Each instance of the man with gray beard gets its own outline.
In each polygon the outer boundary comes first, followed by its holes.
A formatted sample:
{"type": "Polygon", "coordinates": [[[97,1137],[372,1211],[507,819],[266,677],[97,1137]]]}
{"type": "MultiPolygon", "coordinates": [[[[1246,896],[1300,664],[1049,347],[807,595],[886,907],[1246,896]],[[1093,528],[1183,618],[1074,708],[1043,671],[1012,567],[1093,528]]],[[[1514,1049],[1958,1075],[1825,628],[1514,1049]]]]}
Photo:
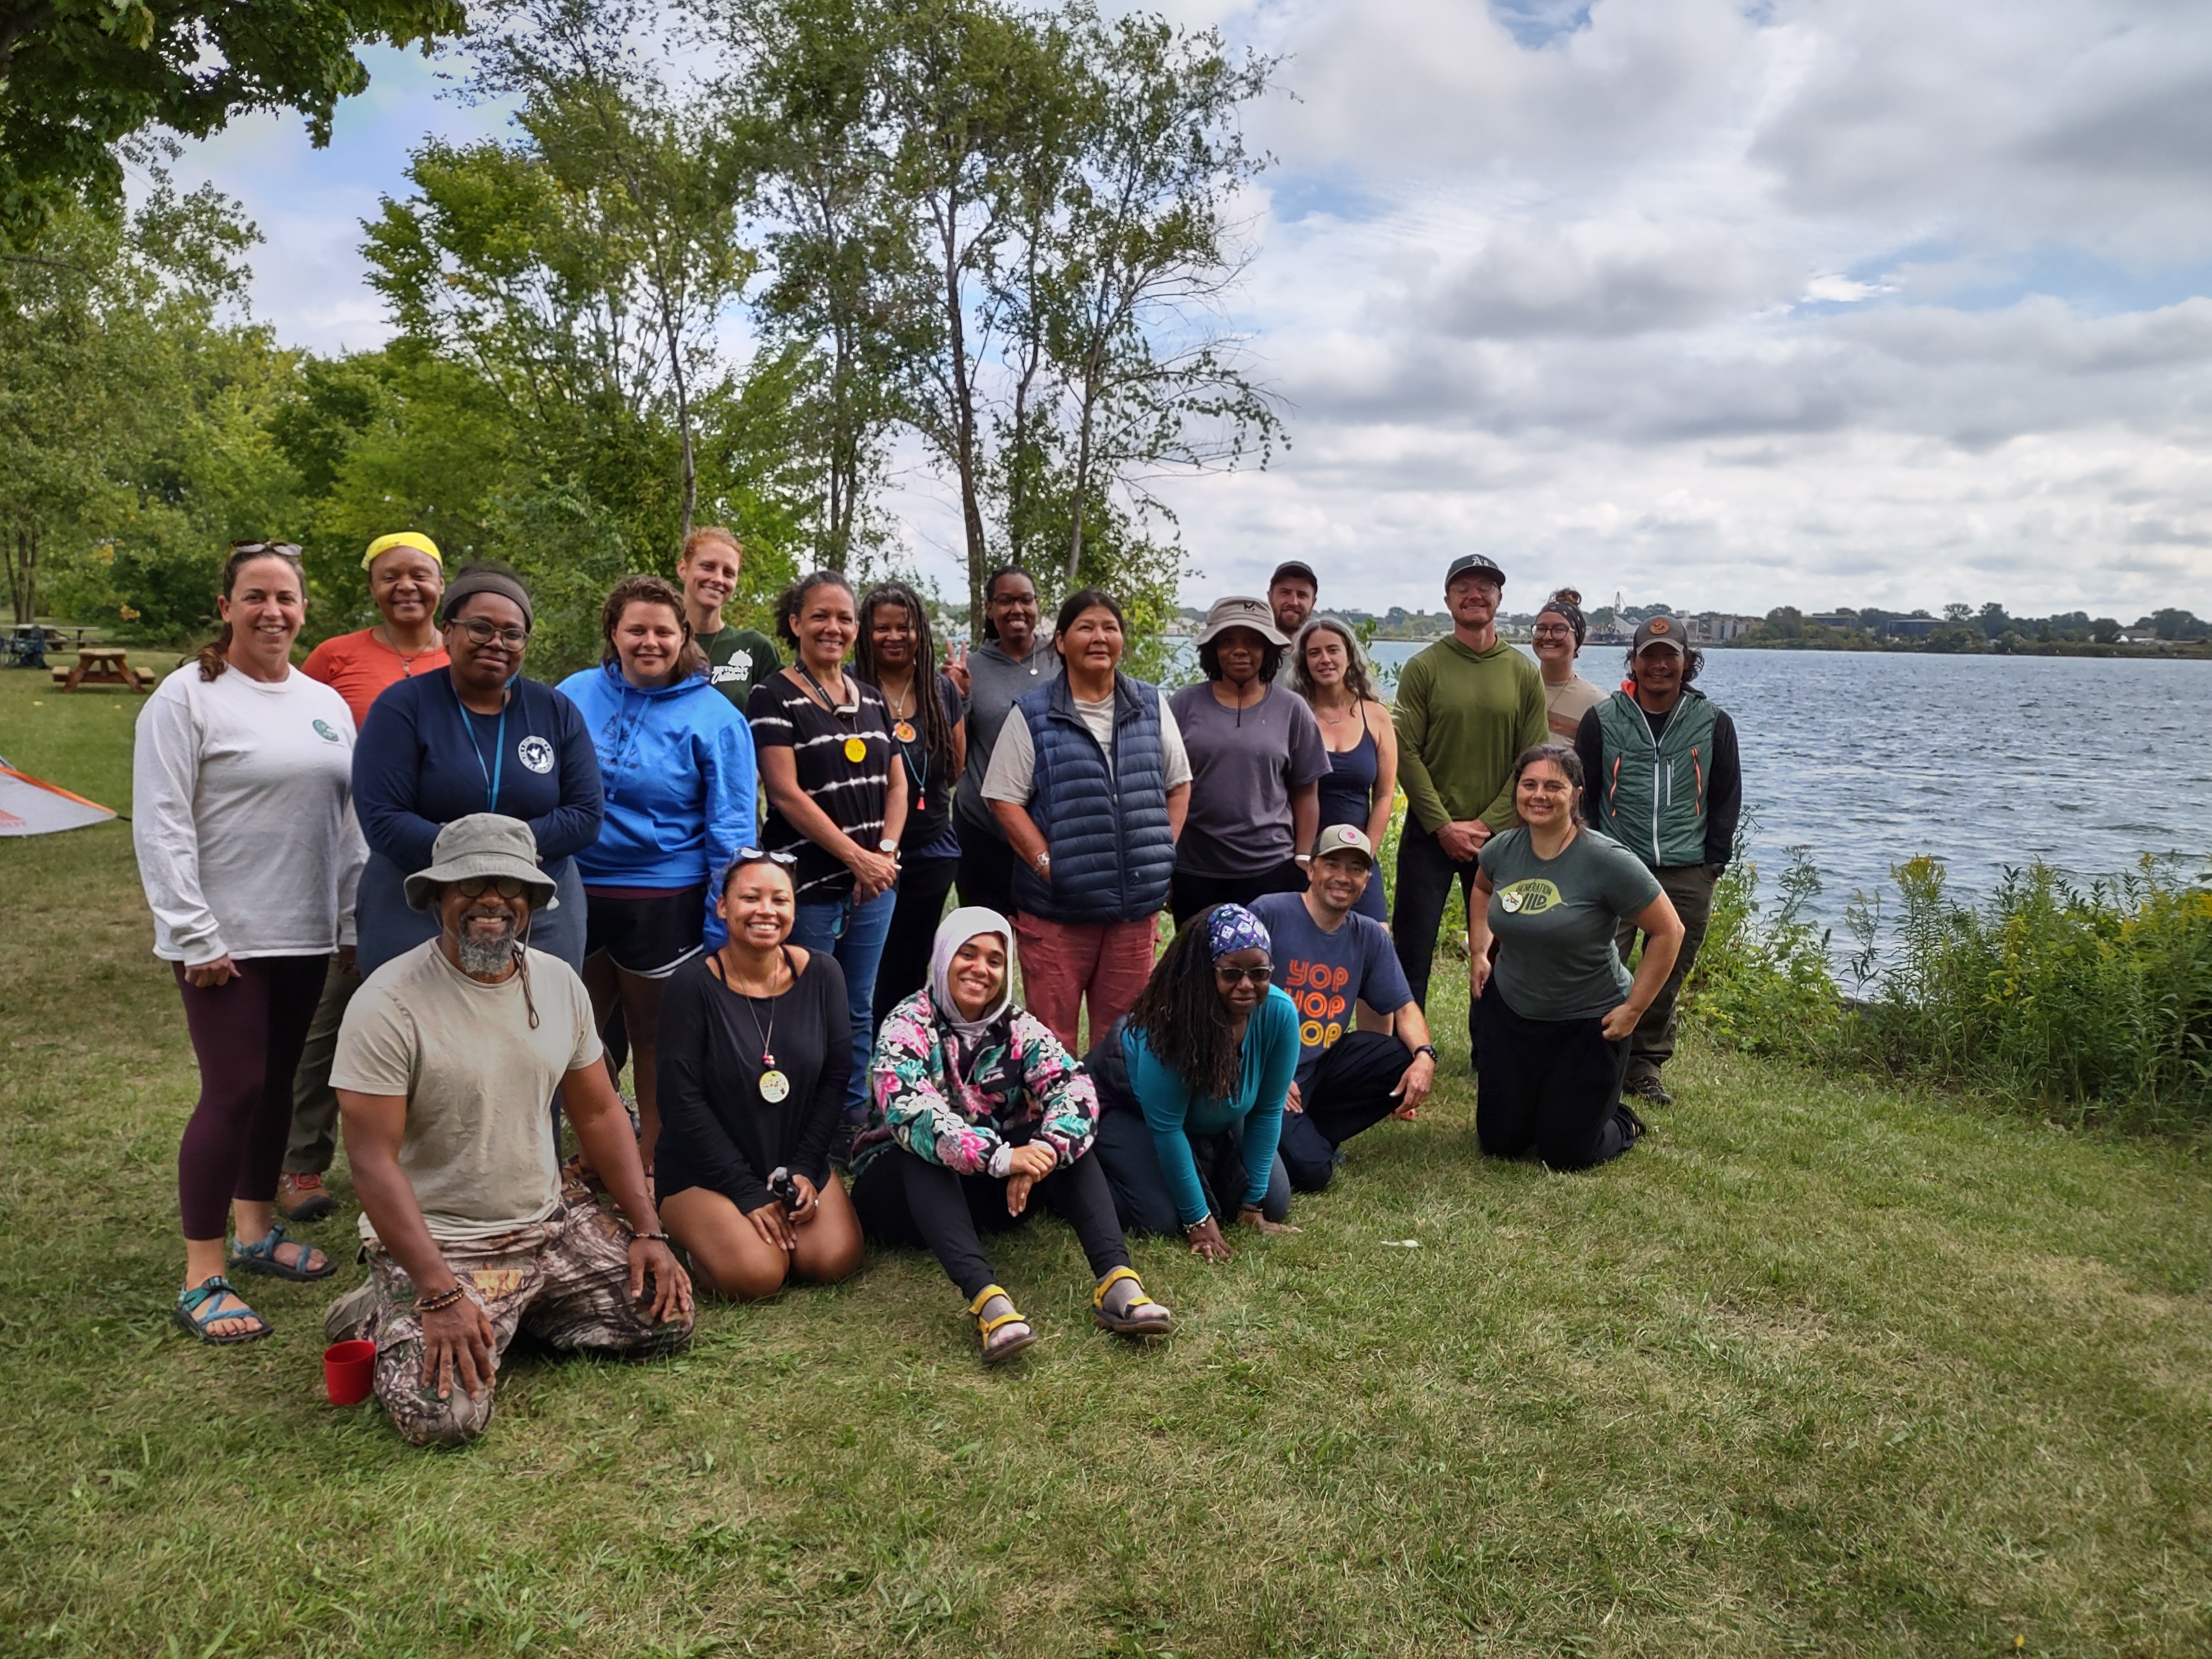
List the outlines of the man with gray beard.
{"type": "Polygon", "coordinates": [[[374,1390],[403,1437],[416,1444],[458,1444],[482,1432],[491,1417],[494,1376],[508,1343],[523,1328],[556,1349],[642,1357],[680,1351],[692,1331],[691,1286],[656,1215],[629,1121],[607,1074],[584,984],[562,958],[527,947],[532,910],[556,902],[527,823],[480,813],[447,823],[437,836],[431,866],[405,879],[408,904],[438,914],[440,935],[382,965],[365,981],[344,1014],[331,1079],[341,1107],[370,1272],[369,1281],[333,1309],[325,1324],[335,1338],[360,1334],[377,1343],[374,1390]],[[628,1219],[627,1232],[587,1196],[564,1202],[550,1099],[558,1086],[583,1151],[628,1219]]]}

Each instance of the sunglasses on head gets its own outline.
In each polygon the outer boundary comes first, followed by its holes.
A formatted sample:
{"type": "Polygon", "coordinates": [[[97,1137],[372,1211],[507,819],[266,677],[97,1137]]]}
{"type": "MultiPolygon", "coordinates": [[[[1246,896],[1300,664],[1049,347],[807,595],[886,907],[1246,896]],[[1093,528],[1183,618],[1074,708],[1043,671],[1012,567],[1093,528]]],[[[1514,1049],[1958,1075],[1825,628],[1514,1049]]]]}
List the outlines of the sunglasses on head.
{"type": "Polygon", "coordinates": [[[269,554],[297,560],[304,556],[299,544],[278,541],[232,543],[230,550],[234,556],[248,556],[269,554]]]}
{"type": "Polygon", "coordinates": [[[512,900],[523,896],[530,885],[519,878],[470,878],[453,884],[454,890],[465,897],[471,898],[480,896],[489,890],[495,890],[500,897],[512,900]]]}
{"type": "Polygon", "coordinates": [[[1215,963],[1214,971],[1218,980],[1224,983],[1233,984],[1240,981],[1263,987],[1271,981],[1273,969],[1272,963],[1241,969],[1222,963],[1215,963]]]}
{"type": "Polygon", "coordinates": [[[748,847],[738,850],[731,860],[731,868],[767,861],[783,866],[795,866],[799,860],[797,855],[792,853],[748,847]]]}

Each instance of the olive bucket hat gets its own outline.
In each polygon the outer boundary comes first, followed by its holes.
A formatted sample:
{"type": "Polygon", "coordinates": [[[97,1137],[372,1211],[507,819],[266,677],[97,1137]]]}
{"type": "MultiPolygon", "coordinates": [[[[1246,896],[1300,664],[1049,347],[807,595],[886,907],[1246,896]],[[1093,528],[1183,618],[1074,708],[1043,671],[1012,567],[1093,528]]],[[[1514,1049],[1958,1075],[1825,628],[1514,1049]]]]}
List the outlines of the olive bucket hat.
{"type": "Polygon", "coordinates": [[[404,894],[410,907],[419,911],[428,908],[435,890],[446,885],[475,878],[515,881],[524,885],[534,911],[557,908],[556,884],[538,864],[535,837],[526,823],[504,815],[478,812],[453,820],[441,830],[434,844],[432,865],[405,878],[404,894]]]}

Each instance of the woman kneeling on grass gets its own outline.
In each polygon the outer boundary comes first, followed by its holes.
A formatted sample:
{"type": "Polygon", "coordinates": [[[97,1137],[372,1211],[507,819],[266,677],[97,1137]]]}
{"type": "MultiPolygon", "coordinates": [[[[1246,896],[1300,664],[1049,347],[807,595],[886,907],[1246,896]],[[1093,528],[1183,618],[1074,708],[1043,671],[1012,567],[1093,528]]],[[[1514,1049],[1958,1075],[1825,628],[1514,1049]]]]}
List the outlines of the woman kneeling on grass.
{"type": "Polygon", "coordinates": [[[1183,927],[1161,957],[1131,1012],[1095,1046],[1087,1062],[1102,1100],[1098,1153],[1123,1224],[1133,1231],[1187,1237],[1195,1255],[1218,1262],[1231,1256],[1220,1227],[1221,1195],[1236,1200],[1236,1222],[1265,1233],[1288,1232],[1289,1178],[1277,1151],[1285,1099],[1300,1054],[1299,1019],[1288,993],[1272,984],[1272,940],[1263,923],[1242,905],[1224,904],[1201,912],[1183,927]]]}
{"type": "Polygon", "coordinates": [[[851,1048],[844,974],[834,957],[789,945],[795,907],[790,858],[749,848],[739,850],[722,884],[719,911],[728,930],[725,945],[683,963],[669,982],[661,1003],[658,1063],[661,1126],[655,1172],[662,1224],[690,1255],[694,1273],[724,1296],[744,1301],[772,1297],[790,1276],[822,1284],[843,1279],[859,1265],[863,1243],[849,1199],[829,1170],[828,1150],[841,1118],[849,1077],[851,1048]]]}
{"type": "Polygon", "coordinates": [[[890,1010],[873,1051],[868,1124],[854,1147],[854,1200],[869,1235],[884,1243],[927,1243],[970,1304],[988,1363],[997,1363],[1035,1342],[1036,1334],[997,1282],[979,1241],[979,1229],[1006,1230],[1028,1219],[1033,1197],[1073,1226],[1095,1276],[1094,1317],[1107,1330],[1142,1338],[1168,1331],[1170,1311],[1147,1297],[1130,1262],[1106,1180],[1091,1151],[1098,1110],[1092,1083],[1042,1021],[1013,1002],[1007,980],[1012,926],[998,911],[969,906],[957,910],[937,928],[927,986],[890,1010]]]}
{"type": "Polygon", "coordinates": [[[1684,933],[1681,923],[1650,870],[1618,842],[1580,824],[1581,766],[1573,749],[1547,743],[1521,754],[1512,774],[1519,824],[1491,839],[1481,850],[1469,932],[1471,987],[1480,1000],[1477,1131],[1483,1151],[1495,1156],[1535,1155],[1556,1170],[1588,1168],[1621,1155],[1645,1130],[1621,1097],[1632,1034],[1671,970],[1684,933]],[[1624,921],[1644,933],[1647,943],[1632,982],[1614,945],[1616,932],[1624,921]],[[1499,946],[1494,967],[1489,957],[1493,935],[1499,946]]]}

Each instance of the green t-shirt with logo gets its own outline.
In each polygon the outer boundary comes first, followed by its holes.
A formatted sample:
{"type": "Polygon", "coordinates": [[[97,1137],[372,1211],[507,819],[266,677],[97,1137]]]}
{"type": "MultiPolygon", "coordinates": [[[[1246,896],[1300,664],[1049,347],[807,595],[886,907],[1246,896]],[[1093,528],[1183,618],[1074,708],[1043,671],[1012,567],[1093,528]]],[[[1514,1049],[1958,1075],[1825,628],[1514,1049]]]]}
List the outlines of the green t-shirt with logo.
{"type": "Polygon", "coordinates": [[[775,641],[757,630],[726,625],[714,635],[695,640],[708,659],[708,679],[743,714],[752,687],[778,672],[783,665],[775,641]]]}
{"type": "Polygon", "coordinates": [[[1614,946],[1620,921],[1640,914],[1662,890],[1649,868],[1619,842],[1584,827],[1554,860],[1538,858],[1524,827],[1516,826],[1489,839],[1480,854],[1480,867],[1493,885],[1486,915],[1499,948],[1494,972],[1498,991],[1514,1012],[1534,1021],[1599,1018],[1625,1000],[1632,981],[1614,946]]]}

